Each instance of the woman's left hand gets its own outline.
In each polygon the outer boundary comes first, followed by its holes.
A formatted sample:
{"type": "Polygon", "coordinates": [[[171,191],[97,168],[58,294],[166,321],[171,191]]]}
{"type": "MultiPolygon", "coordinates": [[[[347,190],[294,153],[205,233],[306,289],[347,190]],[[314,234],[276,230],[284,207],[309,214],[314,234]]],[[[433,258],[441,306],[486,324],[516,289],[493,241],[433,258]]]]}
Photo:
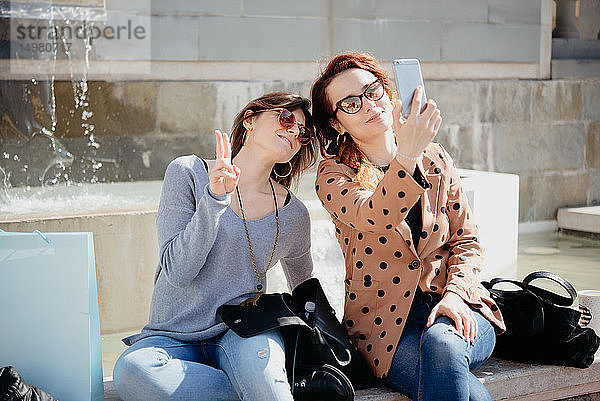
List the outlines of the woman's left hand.
{"type": "Polygon", "coordinates": [[[465,301],[460,296],[453,292],[449,291],[443,296],[441,301],[434,307],[429,316],[427,322],[427,327],[431,327],[435,321],[440,316],[446,316],[453,320],[457,331],[469,342],[473,344],[474,340],[477,335],[478,328],[477,321],[473,312],[465,301]]]}

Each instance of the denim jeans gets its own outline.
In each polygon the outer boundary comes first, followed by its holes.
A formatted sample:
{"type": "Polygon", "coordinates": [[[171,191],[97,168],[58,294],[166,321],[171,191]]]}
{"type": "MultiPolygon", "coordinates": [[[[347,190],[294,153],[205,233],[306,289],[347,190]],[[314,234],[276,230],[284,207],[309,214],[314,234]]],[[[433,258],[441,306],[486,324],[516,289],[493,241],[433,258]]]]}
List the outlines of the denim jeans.
{"type": "Polygon", "coordinates": [[[478,333],[473,345],[469,344],[457,331],[452,320],[445,316],[439,317],[429,329],[425,327],[427,319],[435,303],[431,301],[412,308],[394,356],[390,370],[382,383],[410,397],[415,401],[437,400],[462,401],[474,401],[493,400],[487,390],[470,370],[476,368],[488,359],[492,352],[496,341],[496,332],[491,323],[477,311],[473,310],[478,324],[478,333]]]}
{"type": "Polygon", "coordinates": [[[199,343],[189,343],[162,336],[153,336],[142,339],[133,344],[120,356],[115,365],[113,375],[115,390],[124,401],[134,400],[150,401],[155,400],[281,400],[292,401],[292,396],[286,373],[283,341],[279,331],[274,330],[249,338],[241,338],[230,329],[223,334],[199,343]]]}

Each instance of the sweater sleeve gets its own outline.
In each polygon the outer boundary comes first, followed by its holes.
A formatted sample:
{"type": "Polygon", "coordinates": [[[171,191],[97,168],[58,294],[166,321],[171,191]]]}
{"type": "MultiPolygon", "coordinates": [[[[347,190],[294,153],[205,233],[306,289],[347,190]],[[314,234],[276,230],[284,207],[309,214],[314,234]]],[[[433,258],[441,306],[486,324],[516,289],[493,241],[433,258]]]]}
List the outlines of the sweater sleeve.
{"type": "MultiPolygon", "coordinates": [[[[164,273],[171,284],[177,287],[187,287],[198,274],[205,263],[207,256],[214,244],[218,231],[219,219],[230,203],[231,195],[215,196],[210,193],[208,183],[203,188],[201,193],[197,193],[196,181],[200,178],[197,174],[201,174],[177,159],[168,166],[165,175],[157,218],[157,228],[160,253],[159,258],[159,267],[164,273]]],[[[202,174],[206,174],[201,166],[202,174]]]]}
{"type": "Polygon", "coordinates": [[[419,184],[413,179],[412,174],[407,172],[396,159],[392,160],[390,167],[373,192],[368,190],[356,182],[344,171],[346,166],[335,162],[331,159],[326,159],[320,163],[315,184],[317,194],[326,210],[335,218],[348,225],[361,231],[376,232],[385,232],[399,225],[406,217],[411,208],[425,191],[429,184],[425,182],[419,184]]]}
{"type": "Polygon", "coordinates": [[[294,289],[297,285],[312,277],[313,269],[313,263],[311,253],[311,223],[309,213],[305,205],[300,202],[301,208],[300,215],[297,221],[297,228],[295,233],[296,243],[289,253],[286,257],[281,258],[281,263],[290,291],[294,289]]]}
{"type": "Polygon", "coordinates": [[[451,157],[440,144],[440,146],[446,161],[450,178],[450,186],[448,198],[446,205],[446,212],[449,218],[450,236],[447,243],[449,247],[448,270],[448,277],[444,292],[451,291],[456,293],[468,302],[474,301],[474,289],[479,283],[479,275],[483,262],[483,249],[478,239],[478,231],[466,196],[463,190],[458,172],[451,157]]]}

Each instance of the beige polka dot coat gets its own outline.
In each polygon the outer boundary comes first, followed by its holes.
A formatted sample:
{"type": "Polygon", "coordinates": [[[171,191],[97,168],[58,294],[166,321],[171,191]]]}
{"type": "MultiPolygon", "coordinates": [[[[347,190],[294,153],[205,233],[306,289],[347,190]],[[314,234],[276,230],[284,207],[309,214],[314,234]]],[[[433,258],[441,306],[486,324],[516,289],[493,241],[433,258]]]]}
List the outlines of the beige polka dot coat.
{"type": "Polygon", "coordinates": [[[343,321],[350,336],[371,365],[376,376],[384,378],[389,369],[407,317],[417,285],[424,291],[443,294],[447,291],[455,292],[501,330],[505,330],[502,316],[486,289],[481,286],[478,274],[481,270],[483,249],[477,238],[477,230],[465,195],[461,188],[459,175],[449,155],[441,145],[432,143],[425,150],[423,161],[423,183],[418,183],[412,177],[412,172],[405,171],[395,158],[373,193],[354,181],[355,171],[334,158],[325,159],[319,164],[315,186],[318,197],[332,217],[345,261],[345,311],[343,321]],[[405,218],[411,208],[420,198],[422,209],[422,230],[417,249],[412,242],[411,232],[405,218]]]}

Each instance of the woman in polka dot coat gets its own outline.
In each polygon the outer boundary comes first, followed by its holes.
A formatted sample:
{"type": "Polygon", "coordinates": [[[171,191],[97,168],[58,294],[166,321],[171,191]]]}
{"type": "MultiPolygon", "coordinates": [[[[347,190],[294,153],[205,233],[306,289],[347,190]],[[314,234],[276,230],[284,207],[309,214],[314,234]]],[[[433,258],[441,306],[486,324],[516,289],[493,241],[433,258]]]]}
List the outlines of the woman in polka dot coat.
{"type": "Polygon", "coordinates": [[[319,164],[315,188],[318,196],[332,217],[345,262],[346,269],[344,322],[351,337],[369,362],[376,376],[389,386],[415,399],[424,400],[490,400],[490,394],[470,371],[483,363],[493,351],[496,333],[505,329],[501,314],[487,291],[480,284],[478,276],[483,262],[483,250],[477,238],[477,229],[453,161],[442,146],[432,142],[441,124],[440,112],[433,100],[429,100],[421,113],[420,88],[416,91],[409,118],[402,118],[400,102],[392,98],[391,83],[384,69],[371,55],[359,53],[340,54],[332,59],[312,87],[313,115],[324,160],[319,164]]]}

